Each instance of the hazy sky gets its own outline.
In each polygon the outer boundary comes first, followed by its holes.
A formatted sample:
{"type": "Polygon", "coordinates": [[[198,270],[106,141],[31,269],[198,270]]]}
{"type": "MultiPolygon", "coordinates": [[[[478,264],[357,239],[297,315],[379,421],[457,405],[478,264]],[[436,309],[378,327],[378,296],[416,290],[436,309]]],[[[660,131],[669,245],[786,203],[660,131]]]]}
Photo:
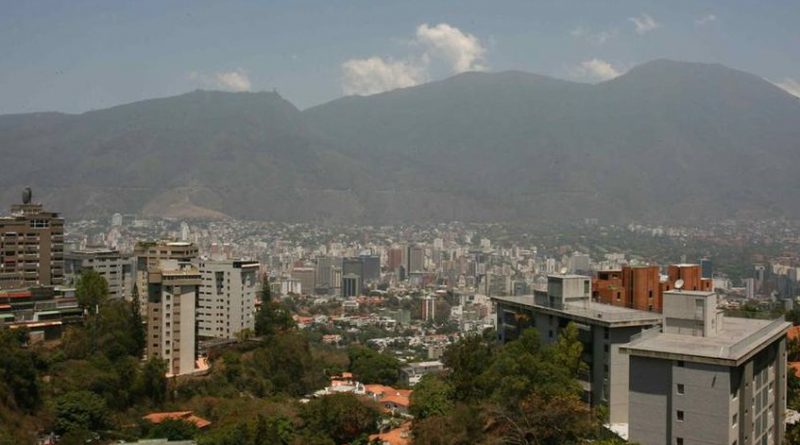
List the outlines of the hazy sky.
{"type": "Polygon", "coordinates": [[[521,70],[592,83],[618,75],[637,64],[658,58],[720,63],[748,71],[800,92],[800,1],[546,1],[318,1],[248,2],[230,1],[76,1],[57,2],[1,0],[0,5],[0,114],[48,110],[79,112],[154,97],[173,95],[197,89],[275,90],[302,109],[348,94],[366,94],[438,79],[466,70],[521,70]]]}

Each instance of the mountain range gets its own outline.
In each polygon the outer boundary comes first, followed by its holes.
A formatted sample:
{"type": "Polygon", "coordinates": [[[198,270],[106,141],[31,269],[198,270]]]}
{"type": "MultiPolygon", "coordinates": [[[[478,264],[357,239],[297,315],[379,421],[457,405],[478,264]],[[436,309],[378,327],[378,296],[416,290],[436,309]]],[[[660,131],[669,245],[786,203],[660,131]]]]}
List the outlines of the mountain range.
{"type": "Polygon", "coordinates": [[[760,77],[718,65],[657,60],[635,67],[620,77],[597,84],[576,83],[523,72],[464,73],[444,80],[369,96],[348,96],[302,111],[275,93],[199,91],[78,114],[38,113],[0,116],[0,205],[7,209],[25,186],[32,186],[36,200],[71,217],[104,217],[115,212],[182,218],[234,218],[341,223],[377,223],[449,221],[562,221],[589,216],[611,221],[703,221],[722,218],[800,217],[800,100],[760,77]]]}

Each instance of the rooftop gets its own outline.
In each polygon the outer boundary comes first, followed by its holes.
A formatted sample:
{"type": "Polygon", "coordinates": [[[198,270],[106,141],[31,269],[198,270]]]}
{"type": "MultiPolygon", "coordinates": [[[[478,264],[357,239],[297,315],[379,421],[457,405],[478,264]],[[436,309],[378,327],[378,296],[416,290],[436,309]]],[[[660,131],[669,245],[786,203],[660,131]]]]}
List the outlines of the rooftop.
{"type": "Polygon", "coordinates": [[[553,307],[536,304],[533,296],[509,296],[507,297],[492,297],[493,300],[525,307],[535,308],[541,312],[559,314],[578,321],[588,321],[597,324],[620,325],[643,325],[660,324],[662,320],[661,314],[605,304],[588,300],[560,307],[553,307]]]}
{"type": "Polygon", "coordinates": [[[641,337],[622,347],[623,351],[633,355],[657,357],[717,364],[738,365],[776,339],[785,335],[791,324],[781,318],[772,321],[731,317],[724,317],[721,329],[717,335],[704,337],[678,334],[669,334],[658,332],[643,333],[641,337]]]}

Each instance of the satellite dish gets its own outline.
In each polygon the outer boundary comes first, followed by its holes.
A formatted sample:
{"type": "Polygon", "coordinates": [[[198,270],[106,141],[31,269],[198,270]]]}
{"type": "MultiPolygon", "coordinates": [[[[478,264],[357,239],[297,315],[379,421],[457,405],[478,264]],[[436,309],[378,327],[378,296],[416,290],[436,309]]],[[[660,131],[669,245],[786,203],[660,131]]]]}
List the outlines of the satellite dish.
{"type": "Polygon", "coordinates": [[[675,289],[677,289],[679,290],[683,288],[684,284],[684,280],[683,279],[679,279],[675,281],[674,285],[675,289]]]}
{"type": "Polygon", "coordinates": [[[568,270],[566,267],[562,267],[560,270],[560,273],[563,275],[567,274],[568,270]]]}
{"type": "Polygon", "coordinates": [[[30,204],[32,199],[32,191],[30,187],[27,187],[23,190],[22,197],[23,204],[30,204]]]}

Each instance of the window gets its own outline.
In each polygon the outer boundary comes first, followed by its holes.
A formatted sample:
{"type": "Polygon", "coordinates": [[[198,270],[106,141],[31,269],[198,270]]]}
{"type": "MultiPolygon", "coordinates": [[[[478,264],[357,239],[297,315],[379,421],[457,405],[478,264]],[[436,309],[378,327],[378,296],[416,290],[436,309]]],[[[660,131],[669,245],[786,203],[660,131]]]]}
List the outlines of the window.
{"type": "Polygon", "coordinates": [[[684,419],[684,411],[680,410],[678,410],[676,414],[677,420],[679,421],[683,421],[684,419]]]}
{"type": "Polygon", "coordinates": [[[737,424],[738,419],[738,415],[739,414],[735,413],[732,416],[732,425],[734,428],[737,424]]]}
{"type": "Polygon", "coordinates": [[[677,366],[680,367],[684,367],[685,365],[684,361],[677,361],[677,366]]]}
{"type": "Polygon", "coordinates": [[[685,389],[684,384],[677,384],[677,394],[683,395],[684,393],[685,395],[685,389]]]}
{"type": "Polygon", "coordinates": [[[677,438],[676,439],[676,445],[683,445],[684,443],[683,438],[679,437],[677,438]]]}

